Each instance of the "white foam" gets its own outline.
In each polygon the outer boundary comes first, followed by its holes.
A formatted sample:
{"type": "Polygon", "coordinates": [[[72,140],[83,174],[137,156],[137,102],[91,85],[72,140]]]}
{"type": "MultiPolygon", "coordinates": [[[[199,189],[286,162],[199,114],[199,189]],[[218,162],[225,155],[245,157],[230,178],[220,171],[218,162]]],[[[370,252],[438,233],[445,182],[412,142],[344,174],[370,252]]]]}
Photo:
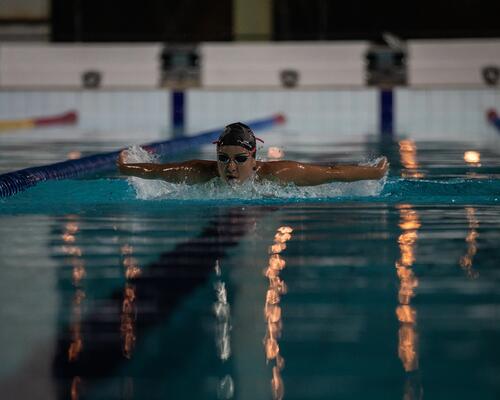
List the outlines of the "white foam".
{"type": "MultiPolygon", "coordinates": [[[[136,177],[129,177],[128,180],[129,184],[135,189],[137,198],[146,200],[153,199],[169,198],[169,195],[174,194],[178,189],[179,185],[159,180],[149,180],[136,177]]],[[[125,160],[128,163],[153,163],[158,162],[158,156],[145,150],[141,146],[135,145],[128,148],[125,160]]]]}
{"type": "Polygon", "coordinates": [[[366,166],[375,166],[385,158],[387,158],[382,156],[374,159],[359,163],[359,165],[366,166]]]}
{"type": "MultiPolygon", "coordinates": [[[[250,199],[304,199],[346,197],[359,197],[376,196],[380,194],[386,182],[386,177],[379,180],[367,180],[351,182],[334,182],[316,186],[300,187],[293,184],[282,185],[269,181],[249,181],[239,185],[226,185],[217,178],[207,183],[193,185],[168,183],[160,180],[148,180],[130,176],[127,181],[135,188],[137,198],[144,199],[212,200],[222,199],[226,200],[235,199],[245,200],[250,199]]],[[[138,146],[133,146],[128,149],[127,162],[157,162],[157,157],[138,146]]],[[[368,162],[363,165],[375,165],[381,160],[379,158],[368,162]]]]}

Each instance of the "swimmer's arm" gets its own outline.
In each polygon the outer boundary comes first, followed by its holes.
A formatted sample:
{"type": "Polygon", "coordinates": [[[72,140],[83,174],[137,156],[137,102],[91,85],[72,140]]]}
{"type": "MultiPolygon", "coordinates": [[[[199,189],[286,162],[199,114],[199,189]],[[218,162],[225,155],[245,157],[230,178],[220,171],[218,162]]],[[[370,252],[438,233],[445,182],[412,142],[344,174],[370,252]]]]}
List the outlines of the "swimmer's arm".
{"type": "Polygon", "coordinates": [[[122,152],[117,161],[118,168],[121,173],[128,176],[134,176],[146,179],[160,179],[174,183],[182,183],[193,184],[206,182],[218,176],[216,161],[200,160],[192,160],[183,162],[175,163],[158,164],[154,163],[126,163],[122,152]]]}
{"type": "Polygon", "coordinates": [[[377,165],[373,166],[347,165],[318,165],[302,163],[291,161],[279,161],[262,163],[258,171],[258,176],[264,179],[277,180],[283,183],[293,183],[299,186],[311,186],[323,184],[335,181],[350,181],[380,179],[385,175],[388,169],[388,163],[385,157],[377,165]]]}

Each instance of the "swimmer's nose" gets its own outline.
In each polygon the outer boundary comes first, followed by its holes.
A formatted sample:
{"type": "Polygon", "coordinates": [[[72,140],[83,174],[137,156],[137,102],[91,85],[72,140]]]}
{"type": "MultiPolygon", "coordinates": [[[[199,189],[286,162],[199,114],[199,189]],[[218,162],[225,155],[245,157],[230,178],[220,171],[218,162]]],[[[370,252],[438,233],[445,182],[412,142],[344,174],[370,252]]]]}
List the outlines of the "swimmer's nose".
{"type": "Polygon", "coordinates": [[[230,171],[235,171],[237,169],[237,165],[235,161],[234,160],[230,160],[228,164],[227,165],[227,170],[230,171]]]}

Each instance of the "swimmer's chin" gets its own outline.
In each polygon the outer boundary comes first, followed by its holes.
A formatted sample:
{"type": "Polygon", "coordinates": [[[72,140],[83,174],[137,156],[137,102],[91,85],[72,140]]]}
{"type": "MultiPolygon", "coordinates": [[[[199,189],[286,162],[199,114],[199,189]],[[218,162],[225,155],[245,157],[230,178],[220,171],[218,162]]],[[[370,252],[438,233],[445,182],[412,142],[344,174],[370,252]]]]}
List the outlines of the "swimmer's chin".
{"type": "Polygon", "coordinates": [[[221,178],[221,181],[225,183],[227,185],[232,187],[236,187],[245,186],[252,183],[254,181],[251,178],[242,180],[238,177],[230,176],[226,176],[221,178]]]}
{"type": "Polygon", "coordinates": [[[223,178],[225,182],[226,183],[232,186],[234,185],[238,185],[242,183],[238,177],[232,176],[227,176],[223,178]]]}

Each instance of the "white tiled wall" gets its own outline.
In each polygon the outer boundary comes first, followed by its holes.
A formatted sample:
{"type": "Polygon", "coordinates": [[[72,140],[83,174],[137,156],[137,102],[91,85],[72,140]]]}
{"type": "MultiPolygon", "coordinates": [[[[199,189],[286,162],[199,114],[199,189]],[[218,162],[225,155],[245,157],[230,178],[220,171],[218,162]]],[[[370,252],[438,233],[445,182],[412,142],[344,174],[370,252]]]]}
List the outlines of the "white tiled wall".
{"type": "Polygon", "coordinates": [[[76,110],[79,115],[79,127],[85,130],[116,131],[123,130],[128,132],[135,131],[149,131],[170,130],[170,92],[162,90],[108,91],[16,91],[2,90],[0,94],[0,119],[10,119],[34,117],[39,116],[56,115],[69,110],[76,110]]]}
{"type": "Polygon", "coordinates": [[[490,108],[500,109],[500,90],[491,89],[459,90],[447,89],[449,90],[430,89],[426,90],[402,89],[395,90],[395,124],[397,132],[404,133],[417,139],[473,140],[477,138],[494,138],[500,136],[495,128],[488,123],[485,114],[486,110],[490,108]]]}
{"type": "Polygon", "coordinates": [[[486,86],[482,77],[482,68],[491,65],[500,67],[500,40],[486,39],[449,39],[447,40],[414,40],[408,41],[408,81],[410,85],[476,85],[486,86]]]}
{"type": "MultiPolygon", "coordinates": [[[[287,118],[287,125],[281,128],[293,134],[319,136],[324,135],[343,141],[363,139],[365,135],[377,133],[379,128],[379,92],[375,89],[345,90],[213,90],[191,89],[186,92],[186,130],[190,134],[222,127],[231,122],[258,119],[282,112],[287,118]]],[[[164,90],[113,91],[109,90],[89,91],[26,91],[0,90],[0,119],[11,119],[55,115],[71,109],[77,110],[80,118],[78,128],[85,131],[106,132],[171,132],[171,92],[164,90]]],[[[455,89],[420,89],[400,88],[395,91],[395,131],[417,139],[471,140],[482,138],[500,138],[498,131],[486,121],[485,113],[488,108],[495,108],[500,111],[500,90],[488,89],[461,90],[455,89]]]]}
{"type": "Polygon", "coordinates": [[[107,88],[112,87],[131,88],[135,87],[146,88],[157,88],[160,82],[160,72],[159,57],[161,49],[161,44],[127,45],[106,44],[90,45],[43,44],[45,43],[27,44],[0,44],[0,87],[35,88],[82,87],[82,74],[87,71],[94,70],[101,72],[101,87],[107,88]]]}
{"type": "Polygon", "coordinates": [[[300,75],[299,85],[314,85],[363,86],[365,81],[364,59],[369,43],[360,41],[354,42],[309,42],[289,43],[285,42],[273,43],[205,43],[200,46],[200,51],[202,59],[202,84],[206,87],[240,87],[244,86],[261,87],[281,87],[280,72],[285,69],[292,69],[298,71],[300,75]]]}
{"type": "Polygon", "coordinates": [[[219,127],[235,121],[246,121],[265,117],[278,113],[286,114],[287,122],[286,128],[305,135],[322,133],[347,140],[367,134],[377,132],[378,126],[377,104],[378,92],[374,89],[356,90],[316,91],[306,90],[228,91],[192,90],[188,91],[187,98],[188,119],[187,120],[188,132],[195,132],[206,129],[219,127]]]}
{"type": "MultiPolygon", "coordinates": [[[[203,86],[209,88],[222,87],[229,88],[254,87],[281,88],[280,72],[285,69],[297,70],[300,75],[299,86],[328,86],[363,87],[365,80],[365,56],[370,43],[362,41],[351,42],[205,43],[200,44],[201,62],[201,79],[203,86]]],[[[94,44],[2,43],[0,47],[0,87],[17,88],[73,88],[82,86],[82,72],[98,69],[102,75],[102,87],[139,88],[157,88],[160,82],[160,62],[161,44],[94,44]]],[[[446,40],[408,40],[408,66],[409,82],[410,86],[439,85],[485,85],[481,73],[482,68],[489,65],[500,67],[500,39],[450,39],[446,40]]]]}

